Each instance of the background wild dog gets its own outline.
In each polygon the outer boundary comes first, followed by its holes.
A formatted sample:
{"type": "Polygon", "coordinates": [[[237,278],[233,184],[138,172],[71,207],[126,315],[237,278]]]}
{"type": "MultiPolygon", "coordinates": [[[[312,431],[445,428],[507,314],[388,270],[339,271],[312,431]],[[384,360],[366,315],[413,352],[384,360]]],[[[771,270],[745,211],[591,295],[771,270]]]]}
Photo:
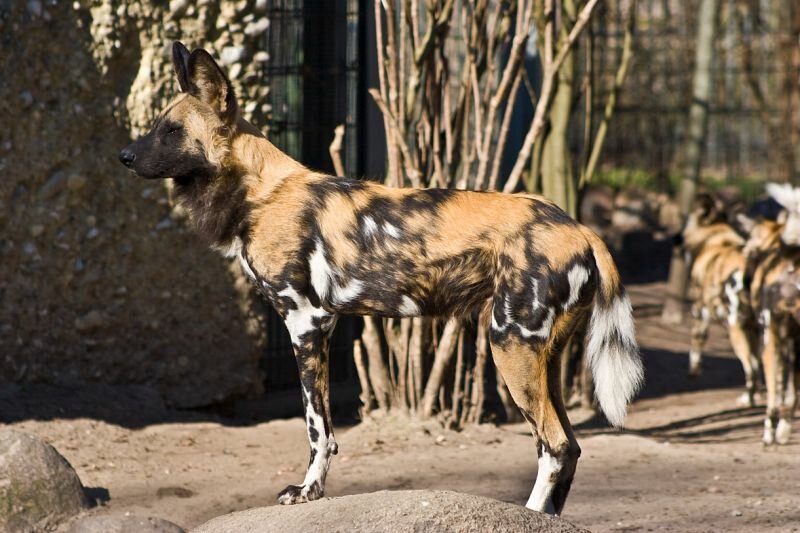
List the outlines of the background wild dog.
{"type": "Polygon", "coordinates": [[[392,189],[370,182],[326,176],[309,170],[276,149],[260,132],[239,117],[237,102],[229,81],[206,50],[188,51],[181,43],[174,43],[173,58],[182,94],[165,108],[149,133],[120,152],[120,161],[144,178],[174,178],[177,197],[187,208],[197,229],[214,247],[239,260],[248,275],[284,319],[291,336],[301,377],[311,455],[303,484],[288,487],[278,495],[281,503],[304,502],[322,497],[331,456],[337,453],[328,400],[328,345],[338,314],[374,314],[392,317],[425,315],[460,316],[482,306],[491,310],[490,338],[494,360],[538,441],[539,471],[527,507],[558,514],[564,506],[580,452],[567,417],[560,392],[559,357],[576,324],[591,312],[587,349],[600,405],[614,426],[623,424],[627,404],[642,382],[643,371],[635,339],[631,307],[612,259],[601,240],[548,201],[535,196],[428,189],[392,189]]]}
{"type": "Polygon", "coordinates": [[[753,271],[750,290],[754,309],[759,312],[763,343],[762,360],[767,391],[767,406],[763,438],[765,444],[786,444],[790,438],[792,421],[797,403],[797,389],[800,366],[796,353],[800,331],[800,246],[800,190],[787,185],[769,184],[767,189],[770,195],[787,210],[780,222],[762,221],[754,224],[747,245],[753,271]]]}
{"type": "Polygon", "coordinates": [[[746,391],[738,402],[750,406],[754,405],[759,364],[754,349],[757,333],[757,326],[744,282],[746,265],[744,250],[745,240],[732,226],[728,224],[721,204],[708,194],[698,195],[695,206],[689,216],[682,234],[683,246],[691,264],[690,279],[690,292],[693,299],[692,311],[693,321],[689,359],[689,376],[698,376],[702,370],[702,350],[707,339],[710,321],[712,317],[726,322],[732,347],[744,370],[746,383],[746,391]]]}

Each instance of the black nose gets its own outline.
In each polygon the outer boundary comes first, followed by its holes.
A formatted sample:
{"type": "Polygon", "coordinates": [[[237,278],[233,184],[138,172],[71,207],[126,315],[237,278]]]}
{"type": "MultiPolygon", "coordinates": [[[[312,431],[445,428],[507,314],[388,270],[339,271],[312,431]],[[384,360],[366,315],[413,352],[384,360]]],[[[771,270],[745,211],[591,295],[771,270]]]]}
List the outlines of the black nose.
{"type": "Polygon", "coordinates": [[[135,160],[136,156],[130,149],[127,148],[122,150],[119,154],[119,161],[127,167],[129,167],[132,165],[135,160]]]}

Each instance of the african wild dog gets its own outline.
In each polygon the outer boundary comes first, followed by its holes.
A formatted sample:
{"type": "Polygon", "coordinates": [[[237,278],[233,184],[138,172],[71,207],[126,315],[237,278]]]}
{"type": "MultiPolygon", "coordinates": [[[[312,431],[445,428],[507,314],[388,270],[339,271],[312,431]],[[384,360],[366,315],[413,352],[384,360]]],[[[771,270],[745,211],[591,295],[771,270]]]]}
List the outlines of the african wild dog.
{"type": "Polygon", "coordinates": [[[746,247],[752,275],[750,290],[753,307],[759,314],[762,332],[762,361],[767,391],[767,406],[763,438],[764,444],[787,444],[791,433],[791,424],[797,404],[797,390],[800,361],[796,354],[800,332],[800,190],[787,185],[769,184],[768,193],[786,209],[786,213],[778,222],[762,221],[752,224],[751,235],[746,247]]]}
{"type": "Polygon", "coordinates": [[[599,402],[613,426],[622,426],[628,402],[642,382],[643,372],[635,339],[631,308],[610,255],[600,239],[547,200],[533,196],[448,190],[388,188],[373,182],[332,177],[311,171],[276,149],[258,130],[241,118],[231,84],[206,50],[188,51],[181,43],[174,43],[173,56],[181,93],[160,115],[149,133],[121,151],[120,160],[142,178],[174,178],[176,198],[185,205],[196,228],[223,254],[239,259],[245,272],[286,321],[299,367],[311,453],[306,477],[300,485],[287,487],[277,498],[284,504],[320,499],[332,454],[337,454],[328,399],[328,344],[338,315],[346,314],[404,317],[423,315],[462,316],[476,308],[492,309],[490,337],[494,360],[538,440],[539,470],[527,507],[560,514],[568,494],[580,451],[562,403],[559,380],[559,355],[576,322],[591,312],[587,357],[595,373],[599,402]]]}
{"type": "Polygon", "coordinates": [[[726,321],[732,347],[744,370],[747,390],[737,402],[749,406],[754,406],[758,372],[758,360],[754,350],[757,333],[757,326],[744,283],[746,261],[744,251],[745,239],[725,221],[725,213],[717,199],[707,194],[700,194],[682,232],[683,248],[690,260],[690,289],[693,300],[692,311],[693,321],[689,359],[689,376],[698,376],[702,371],[702,351],[707,338],[711,317],[726,321]]]}

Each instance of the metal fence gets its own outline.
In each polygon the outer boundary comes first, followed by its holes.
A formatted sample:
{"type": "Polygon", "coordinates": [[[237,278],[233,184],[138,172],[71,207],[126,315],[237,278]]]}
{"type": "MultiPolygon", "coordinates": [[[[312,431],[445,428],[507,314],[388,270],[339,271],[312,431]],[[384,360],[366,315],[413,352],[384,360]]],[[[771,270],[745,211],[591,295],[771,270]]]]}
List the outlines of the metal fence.
{"type": "MultiPolygon", "coordinates": [[[[359,94],[360,12],[358,0],[338,0],[326,2],[299,0],[271,0],[267,15],[271,24],[264,38],[264,46],[270,57],[263,70],[264,83],[270,88],[269,97],[268,136],[275,145],[311,168],[332,173],[333,169],[328,150],[336,125],[345,124],[346,130],[342,154],[347,174],[354,176],[360,174],[358,116],[361,103],[359,94]]],[[[267,344],[261,363],[266,379],[266,390],[277,390],[294,387],[298,384],[297,370],[288,333],[281,319],[269,305],[267,311],[267,344]]],[[[331,343],[331,381],[335,384],[355,382],[355,371],[352,359],[353,340],[360,331],[360,319],[346,316],[339,321],[331,343]]]]}
{"type": "MultiPolygon", "coordinates": [[[[800,8],[795,0],[760,0],[749,2],[721,0],[712,78],[713,94],[710,104],[709,126],[704,165],[705,175],[730,182],[743,178],[762,180],[797,178],[798,164],[794,161],[798,135],[798,46],[797,37],[800,8]]],[[[696,32],[697,0],[639,0],[636,13],[637,36],[634,62],[621,94],[604,152],[606,167],[650,172],[667,185],[670,174],[681,173],[686,120],[690,103],[696,32]]],[[[602,111],[620,58],[628,2],[614,3],[593,20],[593,36],[595,55],[595,99],[592,105],[597,117],[602,111]]]]}

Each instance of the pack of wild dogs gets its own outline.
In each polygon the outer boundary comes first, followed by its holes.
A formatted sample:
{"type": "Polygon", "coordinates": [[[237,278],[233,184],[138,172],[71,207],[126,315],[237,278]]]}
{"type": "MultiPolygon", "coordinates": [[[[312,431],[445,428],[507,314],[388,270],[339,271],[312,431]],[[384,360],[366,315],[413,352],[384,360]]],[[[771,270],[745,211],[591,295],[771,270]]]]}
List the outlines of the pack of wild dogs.
{"type": "Polygon", "coordinates": [[[727,205],[718,195],[700,194],[682,232],[683,249],[691,264],[690,285],[693,321],[689,359],[689,374],[696,377],[702,370],[702,351],[707,338],[711,319],[717,319],[726,323],[732,347],[744,370],[746,387],[738,403],[748,406],[755,405],[759,387],[759,375],[762,371],[766,389],[766,416],[764,422],[763,441],[766,445],[787,443],[790,437],[793,414],[797,403],[797,390],[800,361],[796,355],[800,331],[800,189],[787,184],[768,184],[767,191],[779,208],[777,212],[755,217],[744,214],[741,204],[727,205]]]}

